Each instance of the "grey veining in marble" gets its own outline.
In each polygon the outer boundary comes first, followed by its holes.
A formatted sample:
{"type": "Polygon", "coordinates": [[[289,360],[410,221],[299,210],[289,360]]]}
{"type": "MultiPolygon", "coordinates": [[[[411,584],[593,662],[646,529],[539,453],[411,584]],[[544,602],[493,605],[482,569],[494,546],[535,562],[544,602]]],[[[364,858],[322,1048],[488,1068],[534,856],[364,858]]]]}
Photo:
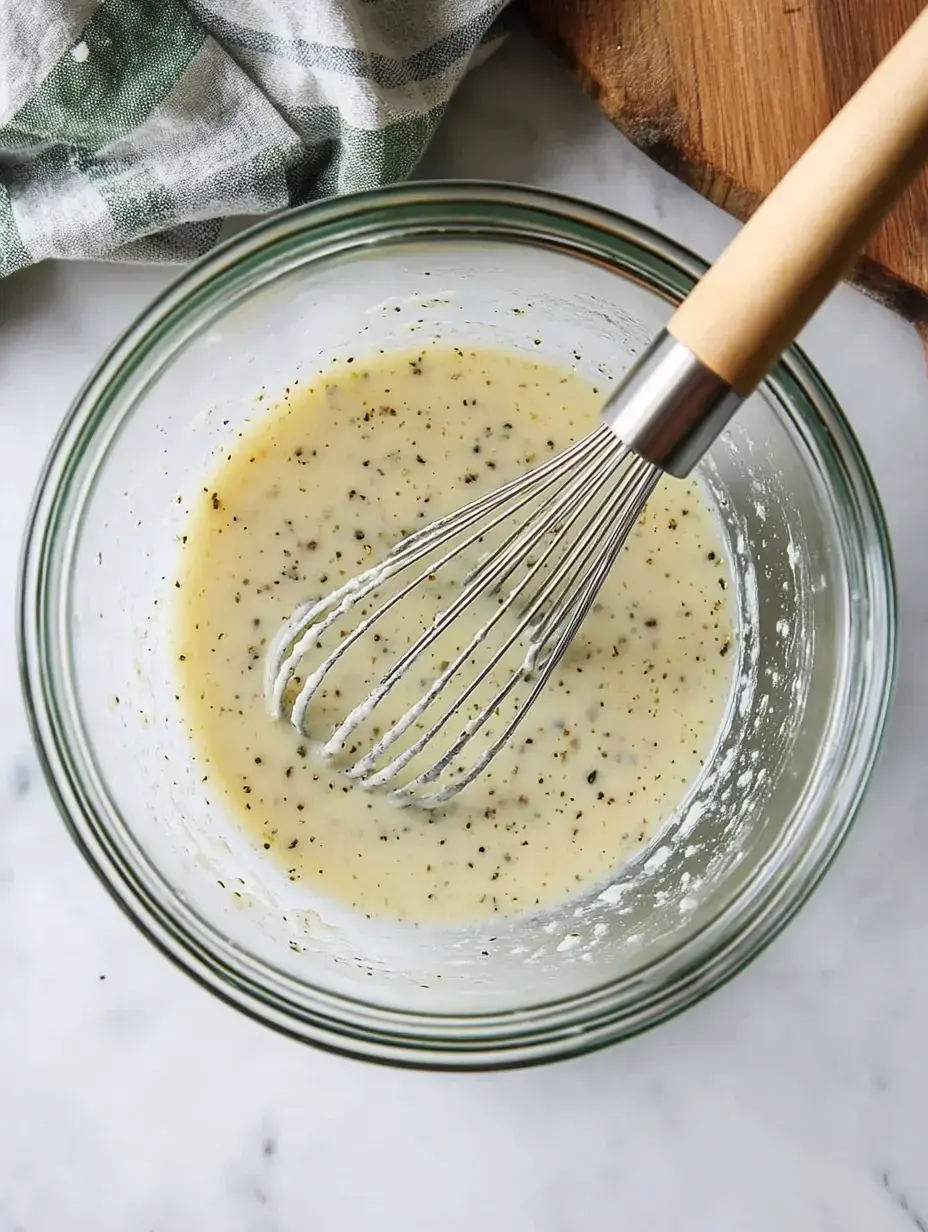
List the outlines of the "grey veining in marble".
{"type": "MultiPolygon", "coordinates": [[[[926,1232],[928,1217],[928,829],[922,761],[928,742],[928,481],[928,397],[922,349],[911,329],[850,289],[838,290],[803,339],[841,400],[865,444],[886,504],[898,558],[902,624],[900,688],[884,754],[858,823],[832,871],[794,923],[744,974],[686,1015],[628,1044],[550,1069],[463,1078],[392,1072],[325,1056],[274,1035],[222,1006],[162,959],[121,916],[72,847],[43,784],[18,697],[13,644],[15,574],[21,530],[42,457],[71,396],[107,343],[171,276],[164,269],[61,265],[36,268],[0,285],[0,605],[3,706],[0,716],[0,1232],[393,1232],[562,1232],[603,1227],[668,1232],[926,1232]]],[[[519,35],[466,83],[422,172],[524,180],[583,195],[652,222],[705,256],[715,255],[735,228],[733,222],[656,168],[612,130],[548,56],[519,35]]]]}

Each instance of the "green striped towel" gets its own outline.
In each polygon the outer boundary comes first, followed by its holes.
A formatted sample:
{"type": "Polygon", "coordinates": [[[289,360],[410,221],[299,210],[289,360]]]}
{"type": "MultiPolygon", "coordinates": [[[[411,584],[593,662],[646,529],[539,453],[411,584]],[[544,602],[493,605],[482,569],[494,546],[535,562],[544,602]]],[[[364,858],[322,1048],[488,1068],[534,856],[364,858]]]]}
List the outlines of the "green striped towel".
{"type": "Polygon", "coordinates": [[[408,176],[424,150],[453,91],[475,57],[495,39],[494,24],[505,0],[0,0],[0,276],[47,257],[182,261],[201,254],[217,241],[223,216],[269,212],[318,197],[376,186],[408,176]]]}

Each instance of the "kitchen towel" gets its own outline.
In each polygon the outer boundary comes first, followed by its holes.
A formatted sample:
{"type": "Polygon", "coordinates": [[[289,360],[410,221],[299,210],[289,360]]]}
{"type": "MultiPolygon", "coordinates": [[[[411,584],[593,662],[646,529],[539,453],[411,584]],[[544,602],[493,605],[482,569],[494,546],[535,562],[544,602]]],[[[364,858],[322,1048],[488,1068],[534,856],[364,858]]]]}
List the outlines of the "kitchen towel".
{"type": "Polygon", "coordinates": [[[183,261],[201,254],[216,242],[224,216],[265,213],[323,196],[377,186],[407,177],[421,156],[454,90],[477,54],[493,45],[501,0],[0,0],[0,276],[47,257],[183,261]]]}

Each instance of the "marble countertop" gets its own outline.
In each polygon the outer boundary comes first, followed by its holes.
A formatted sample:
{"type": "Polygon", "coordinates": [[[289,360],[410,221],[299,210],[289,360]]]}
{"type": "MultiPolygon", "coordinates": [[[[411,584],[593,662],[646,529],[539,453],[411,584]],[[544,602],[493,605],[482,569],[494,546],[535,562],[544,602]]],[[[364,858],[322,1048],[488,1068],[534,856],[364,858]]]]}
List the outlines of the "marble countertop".
{"type": "MultiPolygon", "coordinates": [[[[629,1043],[551,1068],[505,1074],[458,1076],[395,1072],[328,1056],[281,1038],[221,1005],[158,955],[109,901],[67,837],[40,776],[19,697],[13,635],[14,592],[21,530],[37,471],[62,413],[103,348],[171,276],[165,269],[47,263],[0,285],[0,671],[5,702],[0,719],[0,1232],[324,1232],[343,1230],[559,1232],[600,1227],[697,1232],[927,1231],[928,1219],[928,835],[921,759],[928,744],[928,577],[924,534],[928,510],[928,385],[922,348],[912,328],[846,287],[835,294],[802,339],[861,436],[883,495],[897,552],[902,616],[901,671],[896,706],[870,794],[847,844],[815,896],[781,937],[733,982],[681,1017],[629,1043]]],[[[589,197],[656,225],[708,258],[718,252],[736,224],[649,163],[607,124],[545,53],[519,35],[466,83],[425,162],[425,173],[522,180],[589,197]]]]}

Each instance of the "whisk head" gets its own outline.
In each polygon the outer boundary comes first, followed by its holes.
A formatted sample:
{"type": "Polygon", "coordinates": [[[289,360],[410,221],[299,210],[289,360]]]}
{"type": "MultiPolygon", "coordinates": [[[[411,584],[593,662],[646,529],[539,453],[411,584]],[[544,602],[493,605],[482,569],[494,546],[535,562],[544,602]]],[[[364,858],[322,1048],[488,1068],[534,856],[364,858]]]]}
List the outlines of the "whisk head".
{"type": "Polygon", "coordinates": [[[348,776],[368,788],[383,787],[396,802],[435,808],[446,803],[476,779],[512,736],[567,651],[662,472],[624,446],[605,422],[583,439],[514,480],[401,539],[381,561],[323,597],[297,608],[266,651],[265,694],[272,717],[286,715],[299,731],[318,742],[323,759],[338,759],[348,776]],[[313,701],[344,714],[327,733],[313,732],[313,701]],[[381,659],[388,663],[371,689],[369,663],[381,659]]]}

